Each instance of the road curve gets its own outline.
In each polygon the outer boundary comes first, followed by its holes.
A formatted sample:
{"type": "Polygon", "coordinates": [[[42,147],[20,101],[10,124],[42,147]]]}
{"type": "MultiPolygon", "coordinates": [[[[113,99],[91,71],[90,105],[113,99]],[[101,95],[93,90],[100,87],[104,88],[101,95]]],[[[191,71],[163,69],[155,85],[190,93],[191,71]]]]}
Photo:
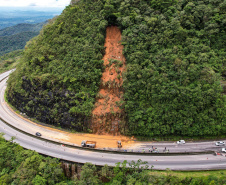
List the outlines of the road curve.
{"type": "MultiPolygon", "coordinates": [[[[12,136],[16,136],[15,141],[25,148],[37,151],[39,153],[54,157],[65,160],[70,161],[81,163],[91,162],[91,163],[102,166],[102,165],[107,164],[110,166],[115,166],[115,163],[119,162],[123,162],[125,159],[129,162],[133,160],[136,161],[140,159],[143,161],[147,161],[150,168],[153,164],[155,170],[156,169],[163,170],[169,168],[172,170],[199,170],[222,169],[226,169],[226,157],[222,156],[215,156],[211,154],[179,156],[159,156],[137,155],[115,154],[109,153],[95,152],[77,149],[68,147],[64,147],[60,144],[53,143],[44,141],[38,138],[30,136],[19,131],[11,127],[2,121],[0,119],[0,132],[5,133],[4,137],[9,140],[12,136]]],[[[4,119],[8,123],[16,126],[17,122],[20,122],[20,127],[23,123],[21,119],[16,120],[9,115],[1,106],[4,102],[3,94],[1,92],[0,97],[1,98],[0,105],[0,117],[4,119]]],[[[4,89],[6,86],[6,80],[1,80],[7,77],[10,72],[0,74],[0,90],[4,89]]]]}

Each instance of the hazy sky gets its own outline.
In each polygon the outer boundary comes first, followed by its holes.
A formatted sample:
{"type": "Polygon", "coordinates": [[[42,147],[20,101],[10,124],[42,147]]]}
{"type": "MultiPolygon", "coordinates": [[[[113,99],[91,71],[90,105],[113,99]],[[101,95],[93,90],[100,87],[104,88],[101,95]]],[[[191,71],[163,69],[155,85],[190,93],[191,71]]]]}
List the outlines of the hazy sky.
{"type": "Polygon", "coordinates": [[[9,7],[23,7],[30,6],[47,7],[64,7],[68,5],[69,5],[69,4],[71,0],[0,0],[0,7],[6,6],[9,7]]]}

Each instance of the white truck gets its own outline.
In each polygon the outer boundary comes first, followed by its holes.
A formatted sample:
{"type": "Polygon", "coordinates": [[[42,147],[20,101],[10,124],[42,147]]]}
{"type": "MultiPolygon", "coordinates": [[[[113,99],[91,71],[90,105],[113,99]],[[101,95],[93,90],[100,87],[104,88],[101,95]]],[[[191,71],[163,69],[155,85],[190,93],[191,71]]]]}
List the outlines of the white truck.
{"type": "Polygon", "coordinates": [[[84,147],[95,148],[96,146],[96,142],[94,141],[88,141],[84,140],[81,142],[81,146],[84,147]]]}
{"type": "Polygon", "coordinates": [[[185,141],[184,140],[181,140],[177,141],[177,144],[185,144],[185,141]]]}

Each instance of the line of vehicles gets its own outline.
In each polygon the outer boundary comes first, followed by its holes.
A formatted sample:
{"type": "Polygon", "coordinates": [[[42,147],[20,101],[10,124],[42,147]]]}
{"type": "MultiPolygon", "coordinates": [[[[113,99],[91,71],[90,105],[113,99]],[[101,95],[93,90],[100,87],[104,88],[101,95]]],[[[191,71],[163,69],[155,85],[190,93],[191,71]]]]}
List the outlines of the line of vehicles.
{"type": "MultiPolygon", "coordinates": [[[[225,146],[225,142],[221,141],[217,141],[216,144],[216,146],[225,146]]],[[[222,152],[226,153],[226,148],[222,148],[221,152],[222,152]]]]}
{"type": "MultiPolygon", "coordinates": [[[[217,146],[224,146],[225,144],[225,142],[223,141],[218,141],[214,144],[217,146]]],[[[176,144],[185,144],[185,140],[180,140],[176,142],[178,143],[176,144]]]]}
{"type": "MultiPolygon", "coordinates": [[[[214,144],[217,146],[225,146],[225,142],[221,141],[218,141],[214,144]]],[[[185,144],[185,141],[184,140],[181,140],[177,141],[177,144],[185,144]]],[[[226,153],[226,148],[222,148],[221,151],[222,152],[226,153]]]]}

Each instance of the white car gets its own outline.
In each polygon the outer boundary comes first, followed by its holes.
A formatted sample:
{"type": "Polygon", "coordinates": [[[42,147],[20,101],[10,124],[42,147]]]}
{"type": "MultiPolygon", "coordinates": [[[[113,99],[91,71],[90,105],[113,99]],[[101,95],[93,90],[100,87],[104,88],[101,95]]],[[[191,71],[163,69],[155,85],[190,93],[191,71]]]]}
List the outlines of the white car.
{"type": "Polygon", "coordinates": [[[181,140],[177,141],[177,144],[185,144],[185,141],[184,140],[181,140]]]}
{"type": "Polygon", "coordinates": [[[222,141],[217,141],[216,144],[216,146],[222,146],[226,144],[222,141]]]}
{"type": "Polygon", "coordinates": [[[225,152],[226,154],[226,148],[222,148],[222,152],[225,152]]]}

